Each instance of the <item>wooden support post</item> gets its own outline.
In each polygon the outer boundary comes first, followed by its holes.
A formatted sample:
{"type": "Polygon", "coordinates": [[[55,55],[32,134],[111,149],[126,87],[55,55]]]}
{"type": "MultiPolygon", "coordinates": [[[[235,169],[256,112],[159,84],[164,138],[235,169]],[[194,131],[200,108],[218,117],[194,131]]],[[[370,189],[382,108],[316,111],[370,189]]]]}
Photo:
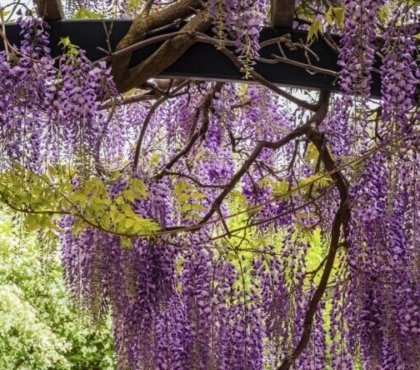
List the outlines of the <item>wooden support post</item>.
{"type": "Polygon", "coordinates": [[[62,20],[64,17],[64,13],[62,4],[61,0],[35,0],[35,2],[37,6],[38,15],[42,17],[47,21],[53,21],[62,20]]]}
{"type": "Polygon", "coordinates": [[[293,24],[294,15],[295,11],[295,0],[271,0],[271,21],[272,27],[291,28],[293,24]]]}

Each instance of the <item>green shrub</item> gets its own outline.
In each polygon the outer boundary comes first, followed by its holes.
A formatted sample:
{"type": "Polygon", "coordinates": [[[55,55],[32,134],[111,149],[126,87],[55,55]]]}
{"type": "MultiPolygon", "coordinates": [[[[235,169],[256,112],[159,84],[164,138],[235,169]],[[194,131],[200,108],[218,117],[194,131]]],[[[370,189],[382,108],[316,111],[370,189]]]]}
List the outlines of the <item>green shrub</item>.
{"type": "Polygon", "coordinates": [[[34,236],[20,235],[19,229],[7,214],[1,213],[0,218],[0,369],[5,370],[75,369],[104,370],[115,368],[110,320],[99,327],[88,323],[75,308],[66,293],[60,262],[59,252],[41,244],[34,236]]]}

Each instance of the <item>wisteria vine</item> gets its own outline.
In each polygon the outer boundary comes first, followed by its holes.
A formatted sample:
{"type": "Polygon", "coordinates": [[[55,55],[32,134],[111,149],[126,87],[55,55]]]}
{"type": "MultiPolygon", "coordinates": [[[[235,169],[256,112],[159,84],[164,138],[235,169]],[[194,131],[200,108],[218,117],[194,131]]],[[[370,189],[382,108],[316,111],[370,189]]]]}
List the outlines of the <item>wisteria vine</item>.
{"type": "MultiPolygon", "coordinates": [[[[309,93],[290,102],[271,85],[150,79],[139,88],[120,95],[106,62],[93,63],[71,41],[62,40],[63,56],[53,59],[49,47],[48,24],[29,15],[18,17],[23,42],[0,51],[0,201],[24,215],[24,224],[46,230],[60,242],[68,289],[84,313],[97,322],[110,312],[113,322],[116,355],[119,369],[216,369],[225,370],[296,369],[418,369],[420,336],[420,301],[418,177],[418,70],[416,28],[410,19],[411,6],[372,0],[346,1],[330,10],[330,14],[344,14],[344,20],[331,27],[341,30],[339,95],[324,91],[309,93]],[[380,73],[382,99],[370,99],[371,73],[380,73]],[[384,21],[380,14],[387,5],[393,10],[384,21]]],[[[263,1],[211,0],[195,15],[180,11],[181,20],[196,21],[205,10],[215,32],[214,45],[222,50],[227,42],[234,46],[232,53],[248,77],[255,77],[252,67],[259,54],[258,36],[269,6],[263,1]]],[[[326,4],[309,6],[298,5],[318,21],[326,9],[326,4]]],[[[177,5],[149,2],[141,10],[143,14],[177,5]]],[[[131,13],[118,2],[105,2],[104,7],[113,6],[120,12],[131,13]]],[[[300,27],[311,27],[301,16],[300,27]]],[[[183,0],[188,6],[197,4],[183,0]]]]}

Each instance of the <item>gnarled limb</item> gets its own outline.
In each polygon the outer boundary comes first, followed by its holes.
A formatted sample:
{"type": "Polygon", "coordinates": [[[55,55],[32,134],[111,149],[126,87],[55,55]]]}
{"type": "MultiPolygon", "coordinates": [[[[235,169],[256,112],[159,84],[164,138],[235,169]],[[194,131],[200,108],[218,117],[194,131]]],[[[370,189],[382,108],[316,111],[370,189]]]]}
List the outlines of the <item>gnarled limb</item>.
{"type": "Polygon", "coordinates": [[[313,321],[315,315],[318,307],[318,305],[324,294],[331,274],[339,244],[342,227],[347,223],[350,215],[346,199],[344,202],[340,202],[340,206],[337,212],[336,212],[332,226],[331,235],[331,240],[329,250],[320,282],[308,306],[303,323],[303,332],[300,341],[294,350],[291,355],[287,356],[284,361],[278,369],[279,370],[288,370],[293,364],[296,359],[304,350],[309,342],[312,329],[313,321]]]}
{"type": "Polygon", "coordinates": [[[197,41],[192,33],[195,32],[205,32],[211,23],[211,19],[206,11],[201,11],[190,20],[180,31],[185,32],[167,41],[154,53],[140,64],[128,70],[121,79],[115,81],[119,90],[124,92],[141,85],[147,81],[150,77],[155,76],[170,66],[176,61],[197,41]]]}
{"type": "MultiPolygon", "coordinates": [[[[163,9],[158,12],[150,13],[146,17],[142,14],[134,20],[128,32],[121,40],[117,46],[117,51],[126,48],[135,43],[145,38],[148,32],[155,29],[163,27],[177,20],[191,16],[196,11],[202,7],[202,3],[198,0],[181,0],[163,9]]],[[[112,70],[115,82],[122,92],[127,91],[132,84],[128,84],[127,81],[130,77],[129,63],[131,54],[121,56],[117,56],[113,59],[112,66],[112,70]]],[[[135,74],[136,75],[140,72],[140,68],[136,68],[135,74]]],[[[145,62],[157,62],[157,60],[151,61],[149,57],[145,62]]],[[[177,59],[172,59],[170,65],[177,59]]],[[[150,75],[142,79],[145,80],[151,76],[150,75]]],[[[147,74],[147,69],[143,71],[147,74]]]]}
{"type": "Polygon", "coordinates": [[[247,159],[238,171],[234,175],[223,191],[218,196],[213,203],[209,210],[199,223],[204,225],[213,215],[227,196],[233,189],[247,171],[256,160],[264,148],[275,150],[279,149],[300,136],[307,134],[312,129],[312,125],[318,125],[325,117],[328,111],[329,92],[321,91],[318,103],[318,109],[308,121],[304,125],[300,126],[281,139],[273,142],[269,141],[260,141],[247,159]]]}
{"type": "Polygon", "coordinates": [[[303,324],[303,330],[301,338],[298,344],[291,354],[288,356],[278,368],[278,370],[288,370],[297,358],[305,349],[309,342],[314,318],[320,301],[324,295],[333,267],[337,251],[340,245],[340,239],[341,233],[346,226],[350,217],[350,208],[348,202],[348,189],[347,182],[341,171],[337,171],[337,167],[333,158],[325,146],[325,139],[323,134],[318,132],[314,129],[311,129],[307,136],[316,147],[320,154],[321,160],[324,165],[325,169],[329,172],[333,171],[331,177],[339,193],[340,199],[340,204],[335,216],[332,224],[330,245],[322,275],[319,284],[312,297],[307,308],[303,324]]]}

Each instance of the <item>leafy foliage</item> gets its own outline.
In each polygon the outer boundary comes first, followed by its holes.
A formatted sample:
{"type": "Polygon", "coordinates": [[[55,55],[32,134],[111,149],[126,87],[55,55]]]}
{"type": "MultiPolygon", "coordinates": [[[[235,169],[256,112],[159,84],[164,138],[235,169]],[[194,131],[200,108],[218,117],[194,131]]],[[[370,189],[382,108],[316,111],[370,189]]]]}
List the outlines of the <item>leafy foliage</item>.
{"type": "Polygon", "coordinates": [[[63,279],[63,273],[60,261],[59,253],[36,239],[34,235],[28,235],[19,231],[8,214],[3,209],[0,218],[0,258],[2,262],[0,269],[0,368],[5,370],[78,369],[114,369],[113,346],[109,323],[96,328],[94,324],[82,321],[80,314],[67,295],[63,279]]]}

